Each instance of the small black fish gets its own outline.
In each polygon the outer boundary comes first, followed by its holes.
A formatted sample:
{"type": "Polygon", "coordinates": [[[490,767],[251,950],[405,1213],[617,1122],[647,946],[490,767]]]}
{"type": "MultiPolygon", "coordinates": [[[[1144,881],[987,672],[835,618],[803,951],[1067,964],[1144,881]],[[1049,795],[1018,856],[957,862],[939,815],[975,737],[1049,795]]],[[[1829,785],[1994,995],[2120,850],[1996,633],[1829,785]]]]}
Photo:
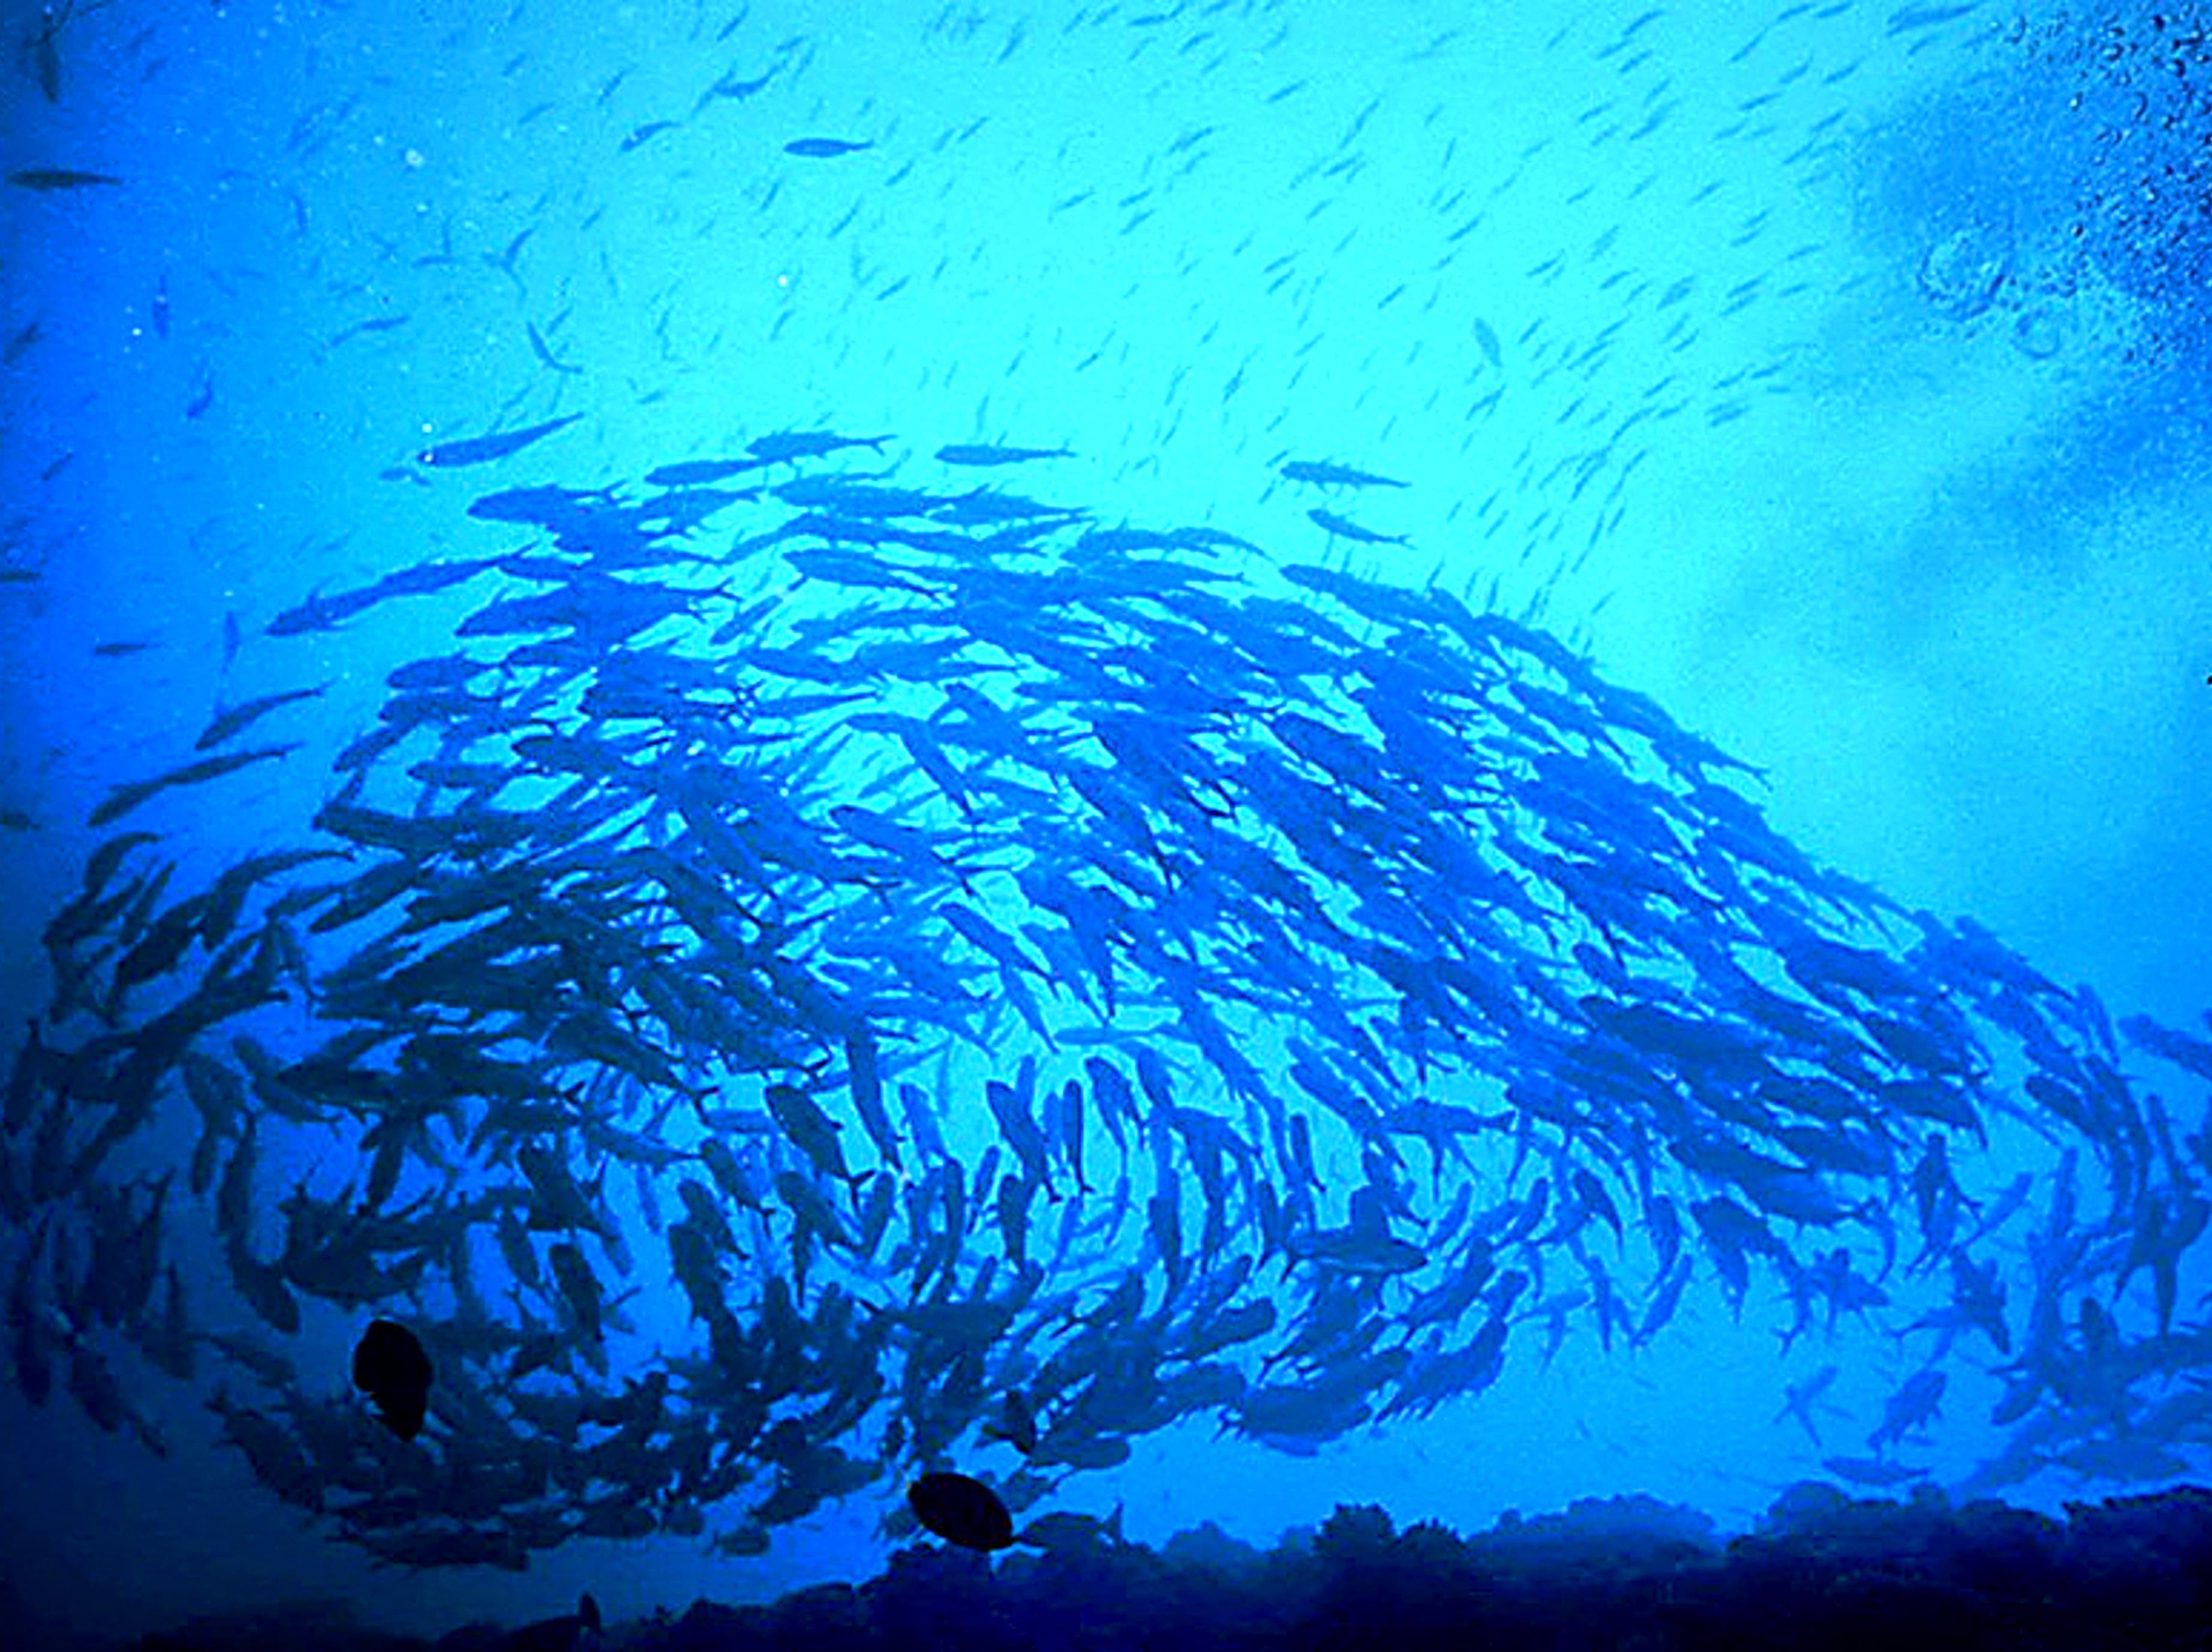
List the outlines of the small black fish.
{"type": "Polygon", "coordinates": [[[442,442],[420,451],[416,463],[434,468],[459,468],[501,459],[567,427],[582,416],[581,413],[573,413],[514,431],[442,442]]]}
{"type": "Polygon", "coordinates": [[[908,1489],[908,1502],[926,1528],[957,1546],[987,1552],[1011,1546],[1014,1538],[1012,1515],[1000,1497],[982,1482],[955,1472],[926,1473],[908,1489]]]}
{"type": "Polygon", "coordinates": [[[1330,535],[1367,544],[1405,544],[1409,542],[1405,536],[1384,534],[1364,527],[1337,514],[1321,508],[1314,508],[1306,513],[1310,519],[1330,535]]]}
{"type": "Polygon", "coordinates": [[[1328,461],[1291,460],[1279,466],[1279,473],[1288,480],[1322,486],[1405,488],[1407,484],[1401,481],[1328,461]]]}
{"type": "Polygon", "coordinates": [[[322,695],[322,686],[278,691],[217,711],[195,744],[195,750],[206,751],[223,744],[265,715],[289,704],[322,695]]]}
{"type": "Polygon", "coordinates": [[[535,323],[526,320],[526,328],[532,352],[544,365],[552,371],[570,375],[581,374],[585,369],[556,358],[535,323]]]}
{"type": "Polygon", "coordinates": [[[745,100],[764,89],[775,77],[776,67],[773,65],[761,76],[750,80],[737,79],[735,70],[731,70],[707,89],[695,107],[695,114],[703,111],[714,99],[745,100]]]}
{"type": "Polygon", "coordinates": [[[296,747],[295,743],[244,751],[214,754],[158,775],[116,787],[89,814],[88,824],[96,829],[108,824],[138,808],[161,793],[176,787],[204,783],[257,762],[282,758],[296,747]]]}
{"type": "Polygon", "coordinates": [[[1502,368],[1502,348],[1498,336],[1492,328],[1481,317],[1475,317],[1473,322],[1473,329],[1479,348],[1493,369],[1502,368]]]}
{"type": "Polygon", "coordinates": [[[411,318],[407,313],[368,318],[334,333],[326,342],[325,349],[334,349],[358,337],[390,331],[405,325],[411,318]]]}
{"type": "Polygon", "coordinates": [[[742,459],[708,459],[677,462],[658,467],[647,474],[645,481],[655,487],[677,488],[708,484],[760,466],[769,462],[757,457],[742,459]]]}
{"type": "Polygon", "coordinates": [[[864,446],[878,452],[890,437],[853,438],[822,431],[784,431],[757,438],[746,444],[749,454],[763,464],[793,463],[799,459],[822,457],[843,449],[864,446]]]}
{"type": "Polygon", "coordinates": [[[433,1372],[432,1364],[416,1335],[395,1321],[380,1318],[372,1321],[356,1346],[352,1360],[352,1379],[356,1387],[368,1394],[384,1424],[403,1440],[413,1440],[422,1428],[433,1372]]]}
{"type": "Polygon", "coordinates": [[[43,192],[66,191],[97,185],[120,185],[123,179],[109,174],[65,168],[33,167],[12,171],[7,174],[7,181],[19,186],[43,192]]]}
{"type": "Polygon", "coordinates": [[[934,455],[939,463],[976,467],[988,467],[1024,463],[1041,459],[1072,456],[1073,450],[1066,447],[1039,448],[981,444],[955,444],[939,448],[934,455]]]}
{"type": "Polygon", "coordinates": [[[789,142],[784,147],[785,152],[793,155],[812,158],[831,158],[863,151],[872,148],[872,142],[855,142],[828,137],[805,137],[789,142]]]}
{"type": "Polygon", "coordinates": [[[35,74],[48,103],[57,105],[60,102],[63,87],[58,36],[69,18],[72,8],[65,7],[58,14],[49,11],[46,23],[32,43],[35,74]]]}
{"type": "Polygon", "coordinates": [[[621,153],[631,152],[660,134],[676,128],[679,123],[671,120],[663,119],[646,123],[635,129],[623,142],[620,147],[621,153]]]}

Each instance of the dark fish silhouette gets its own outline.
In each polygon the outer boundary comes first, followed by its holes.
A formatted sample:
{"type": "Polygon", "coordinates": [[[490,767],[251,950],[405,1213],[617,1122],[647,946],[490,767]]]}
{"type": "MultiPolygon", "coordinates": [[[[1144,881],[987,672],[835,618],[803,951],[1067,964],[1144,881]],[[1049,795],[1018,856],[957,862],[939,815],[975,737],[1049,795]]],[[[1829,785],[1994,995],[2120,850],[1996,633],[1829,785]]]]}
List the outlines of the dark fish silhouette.
{"type": "Polygon", "coordinates": [[[282,690],[219,710],[195,743],[195,750],[206,751],[223,744],[264,715],[288,704],[319,696],[324,690],[321,687],[282,690]]]}
{"type": "Polygon", "coordinates": [[[19,186],[43,192],[52,192],[98,185],[120,185],[123,179],[106,173],[64,168],[33,167],[11,171],[7,175],[8,181],[19,186]]]}
{"type": "Polygon", "coordinates": [[[534,323],[526,321],[526,327],[532,352],[543,364],[551,370],[563,374],[580,375],[585,370],[555,356],[540,331],[534,323]]]}
{"type": "Polygon", "coordinates": [[[679,123],[671,120],[662,119],[647,123],[635,129],[623,142],[620,147],[622,153],[629,153],[667,131],[675,129],[679,123]]]}
{"type": "Polygon", "coordinates": [[[1375,544],[1403,544],[1408,543],[1405,536],[1385,534],[1368,529],[1338,514],[1318,507],[1306,513],[1310,519],[1333,536],[1340,537],[1358,543],[1375,544]]]}
{"type": "Polygon", "coordinates": [[[442,442],[422,450],[417,456],[417,463],[434,468],[458,468],[499,460],[567,427],[582,416],[580,413],[573,413],[514,431],[442,442]]]}
{"type": "Polygon", "coordinates": [[[73,8],[66,5],[58,12],[48,11],[46,22],[31,43],[34,72],[48,103],[58,105],[63,89],[61,66],[58,42],[58,33],[68,21],[73,8]]]}
{"type": "Polygon", "coordinates": [[[1011,1515],[998,1496],[981,1481],[957,1473],[939,1471],[924,1474],[908,1488],[908,1501],[922,1524],[933,1533],[957,1546],[987,1552],[1010,1546],[1014,1538],[1011,1515]]]}
{"type": "Polygon", "coordinates": [[[1473,330],[1478,344],[1483,355],[1493,369],[1502,368],[1502,349],[1499,339],[1492,328],[1482,318],[1477,317],[1473,320],[1473,330]]]}
{"type": "Polygon", "coordinates": [[[410,314],[401,313],[373,317],[350,325],[335,333],[325,342],[325,349],[333,349],[359,337],[391,331],[405,325],[412,319],[410,314]]]}
{"type": "Polygon", "coordinates": [[[215,779],[255,762],[282,757],[295,747],[290,744],[218,755],[203,758],[158,775],[114,787],[88,817],[88,825],[96,829],[113,823],[163,790],[215,779]]]}
{"type": "Polygon", "coordinates": [[[1042,448],[977,444],[946,446],[937,450],[935,457],[939,462],[950,465],[983,467],[1017,464],[1047,459],[1072,456],[1073,450],[1066,447],[1042,448]]]}
{"type": "Polygon", "coordinates": [[[747,452],[756,459],[764,464],[791,463],[799,459],[822,457],[843,449],[864,446],[878,452],[890,437],[853,438],[826,431],[785,431],[758,437],[747,444],[747,452]]]}
{"type": "Polygon", "coordinates": [[[645,478],[651,486],[675,488],[708,484],[758,467],[769,462],[756,457],[741,459],[708,459],[676,462],[655,468],[645,478]]]}
{"type": "Polygon", "coordinates": [[[402,1439],[412,1440],[419,1433],[426,1415],[428,1395],[433,1376],[432,1364],[416,1335],[391,1319],[373,1320],[354,1350],[351,1375],[355,1386],[369,1395],[382,1422],[402,1439]]]}
{"type": "Polygon", "coordinates": [[[1322,486],[1405,488],[1407,484],[1402,481],[1328,461],[1290,460],[1279,466],[1279,474],[1289,480],[1322,486]]]}
{"type": "Polygon", "coordinates": [[[777,67],[773,64],[766,73],[751,80],[738,80],[733,69],[703,92],[695,106],[694,114],[701,112],[716,98],[743,101],[763,90],[775,77],[777,67]]]}
{"type": "Polygon", "coordinates": [[[799,156],[814,158],[830,158],[862,151],[872,147],[872,142],[855,142],[828,137],[806,137],[787,143],[784,147],[786,153],[799,156]]]}

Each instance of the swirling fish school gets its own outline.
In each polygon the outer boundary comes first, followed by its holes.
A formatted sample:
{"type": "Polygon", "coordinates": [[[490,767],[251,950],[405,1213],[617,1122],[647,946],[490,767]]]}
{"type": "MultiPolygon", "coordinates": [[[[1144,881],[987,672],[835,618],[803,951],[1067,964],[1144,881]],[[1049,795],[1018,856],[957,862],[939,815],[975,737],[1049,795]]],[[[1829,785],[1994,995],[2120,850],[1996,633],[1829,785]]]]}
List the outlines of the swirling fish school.
{"type": "MultiPolygon", "coordinates": [[[[1529,1322],[1605,1351],[1653,1345],[1686,1300],[1778,1293],[1790,1343],[1874,1327],[1915,1361],[1855,1456],[1821,1441],[1828,1382],[1792,1384],[1784,1411],[1850,1479],[1906,1479],[1970,1357],[1995,1364],[2011,1438],[1988,1483],[2062,1464],[2202,1450],[2212,1420],[2156,1395],[2212,1368],[2212,1333],[2175,1319],[2206,1224],[2212,1144],[2122,1072],[2153,1060],[2203,1077],[2212,1044],[2060,988],[1978,925],[1910,912],[1799,852],[1731,782],[1744,767],[1533,624],[1428,591],[1265,558],[1218,531],[1098,527],[1089,511],[813,472],[756,493],[536,487],[481,498],[471,514],[542,534],[532,550],[440,563],[314,600],[311,631],[435,591],[459,608],[447,647],[392,670],[378,716],[336,756],[340,787],[269,847],[189,883],[150,829],[107,835],[44,932],[56,993],[13,1062],[1,1141],[15,1381],[34,1400],[65,1386],[98,1426],[149,1434],[134,1382],[193,1380],[211,1350],[225,1433],[270,1491],[370,1553],[409,1565],[511,1565],[575,1538],[670,1533],[757,1553],[775,1529],[878,1482],[930,1487],[921,1517],[978,1547],[1067,1473],[1110,1471],[1143,1436],[1189,1416],[1291,1453],[1483,1394],[1524,1358],[1529,1322]],[[346,1400],[294,1369],[303,1327],[397,1319],[362,1373],[397,1434],[365,1450],[346,1400]],[[173,1175],[213,1201],[221,1273],[183,1280],[173,1175]],[[149,1183],[135,1155],[181,1114],[185,1160],[149,1183]],[[250,1331],[201,1332],[186,1298],[229,1304],[250,1331]],[[2078,1207],[2090,1166],[2110,1190],[2102,1214],[2078,1207]],[[969,1492],[946,1464],[988,1453],[969,1492]],[[276,1194],[277,1162],[320,1166],[276,1194]]],[[[126,791],[149,820],[229,772],[191,766],[126,791]]],[[[740,465],[797,465],[881,437],[755,442],[740,465]]]]}

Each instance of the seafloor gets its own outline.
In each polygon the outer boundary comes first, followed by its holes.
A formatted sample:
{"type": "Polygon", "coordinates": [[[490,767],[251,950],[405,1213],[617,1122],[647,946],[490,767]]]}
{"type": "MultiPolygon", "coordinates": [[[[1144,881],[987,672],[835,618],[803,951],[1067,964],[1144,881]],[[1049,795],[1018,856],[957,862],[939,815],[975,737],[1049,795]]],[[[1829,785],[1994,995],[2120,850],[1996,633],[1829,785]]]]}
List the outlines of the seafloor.
{"type": "Polygon", "coordinates": [[[1579,1503],[1563,1515],[1506,1520],[1472,1538],[1427,1523],[1397,1531],[1381,1509],[1341,1506],[1326,1524],[1262,1552],[1205,1527],[1156,1548],[1103,1541],[1060,1552],[1013,1551],[997,1558],[931,1546],[904,1548],[872,1580],[812,1588],[767,1605],[729,1606],[708,1599],[624,1620],[615,1609],[596,1638],[569,1625],[464,1625],[433,1641],[364,1629],[344,1605],[313,1604],[196,1621],[140,1640],[141,1652],[558,1652],[568,1644],[631,1652],[838,1652],[838,1649],[933,1649],[933,1652],[1352,1647],[1380,1652],[1442,1648],[1579,1652],[1579,1649],[1846,1648],[1861,1652],[2212,1648],[2212,1491],[2197,1488],[2068,1504],[2061,1519],[1984,1501],[1955,1507],[1933,1491],[1906,1503],[1856,1500],[1809,1483],[1784,1494],[1754,1533],[1723,1540],[1703,1516],[1638,1497],[1579,1503]]]}

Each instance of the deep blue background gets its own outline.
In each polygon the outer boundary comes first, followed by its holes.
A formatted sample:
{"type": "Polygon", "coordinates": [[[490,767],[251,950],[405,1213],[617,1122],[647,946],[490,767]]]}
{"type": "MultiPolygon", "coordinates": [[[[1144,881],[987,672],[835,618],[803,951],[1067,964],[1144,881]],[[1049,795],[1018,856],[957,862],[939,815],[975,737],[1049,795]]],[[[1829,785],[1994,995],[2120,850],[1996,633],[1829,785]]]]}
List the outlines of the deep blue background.
{"type": "MultiPolygon", "coordinates": [[[[415,609],[337,635],[271,640],[262,627],[310,590],[524,540],[463,516],[477,483],[607,483],[791,426],[1074,447],[1051,486],[1110,520],[1209,521],[1305,560],[1321,537],[1273,475],[1285,454],[1328,454],[1414,483],[1364,508],[1410,544],[1365,556],[1368,570],[1539,610],[1618,677],[1771,771],[1770,817],[1808,848],[1914,906],[1976,914],[2057,978],[2183,1024],[2210,999],[2212,566],[2204,556],[2203,321],[2183,300],[2197,232],[2134,190],[2204,129],[2185,82],[2102,68],[2084,41],[1969,4],[1939,23],[1878,5],[1665,7],[765,5],[112,4],[57,20],[16,3],[5,17],[0,161],[111,174],[119,184],[0,192],[0,991],[11,1027],[46,991],[33,938],[94,840],[81,823],[108,786],[172,764],[216,705],[306,682],[332,685],[286,732],[337,741],[374,705],[385,669],[434,639],[441,615],[415,609]],[[409,462],[428,443],[574,411],[580,422],[491,472],[436,474],[409,462]],[[834,159],[785,153],[815,135],[872,146],[834,159]]],[[[1755,1300],[1741,1328],[1711,1300],[1636,1358],[1523,1360],[1480,1405],[1300,1462],[1192,1437],[1142,1442],[1134,1464],[1067,1496],[1155,1536],[1208,1517],[1257,1539],[1358,1498],[1467,1526],[1594,1492],[1646,1489],[1741,1522],[1814,1460],[1774,1411],[1784,1372],[1755,1300]]],[[[588,1582],[614,1612],[872,1568],[879,1500],[783,1534],[766,1560],[710,1563],[675,1545],[556,1556],[524,1578],[379,1574],[273,1513],[182,1400],[167,1462],[0,1394],[9,1583],[45,1608],[123,1628],[233,1600],[346,1592],[374,1615],[421,1626],[561,1608],[588,1582]]],[[[325,794],[317,768],[249,772],[163,823],[212,868],[325,794]]],[[[1846,1351],[1845,1398],[1875,1406],[1910,1363],[1879,1346],[1846,1351]]],[[[1972,1461],[1976,1406],[1959,1403],[1957,1452],[1972,1461]]]]}

